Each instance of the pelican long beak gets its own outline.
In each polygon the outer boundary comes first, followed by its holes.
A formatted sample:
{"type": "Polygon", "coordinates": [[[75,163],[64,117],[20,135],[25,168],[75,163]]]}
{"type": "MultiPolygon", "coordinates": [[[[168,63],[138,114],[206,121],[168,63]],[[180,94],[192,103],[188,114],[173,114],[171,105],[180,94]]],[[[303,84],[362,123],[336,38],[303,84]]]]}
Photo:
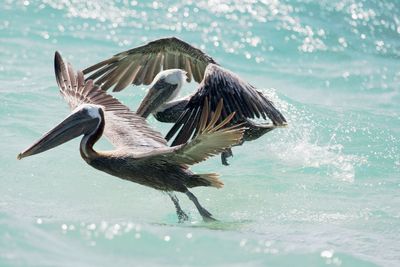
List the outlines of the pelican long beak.
{"type": "Polygon", "coordinates": [[[142,101],[139,107],[136,112],[140,117],[147,118],[150,114],[150,113],[154,111],[161,105],[162,105],[165,100],[166,99],[162,99],[162,90],[164,89],[156,89],[154,85],[153,87],[151,87],[146,95],[142,101]]]}
{"type": "Polygon", "coordinates": [[[31,146],[19,154],[18,153],[17,159],[21,160],[20,159],[40,153],[55,147],[64,143],[87,132],[89,128],[90,130],[98,126],[99,120],[98,118],[94,118],[90,116],[86,112],[82,110],[78,110],[70,115],[58,125],[48,132],[40,139],[31,146]]]}

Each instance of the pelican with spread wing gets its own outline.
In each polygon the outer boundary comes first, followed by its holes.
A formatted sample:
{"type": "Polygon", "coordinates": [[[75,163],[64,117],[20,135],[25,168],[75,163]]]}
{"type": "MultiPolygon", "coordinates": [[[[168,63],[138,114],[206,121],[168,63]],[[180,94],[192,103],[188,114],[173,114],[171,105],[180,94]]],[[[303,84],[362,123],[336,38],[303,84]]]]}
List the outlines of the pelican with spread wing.
{"type": "MultiPolygon", "coordinates": [[[[150,89],[137,110],[137,114],[145,118],[152,114],[158,121],[175,123],[166,136],[166,140],[170,140],[175,136],[171,146],[182,144],[195,137],[201,132],[201,119],[204,109],[204,101],[208,102],[210,110],[209,116],[216,111],[219,101],[223,99],[222,110],[218,122],[225,120],[230,114],[235,113],[232,119],[225,127],[242,124],[247,128],[244,134],[243,141],[255,140],[273,129],[287,125],[286,119],[267,97],[251,85],[233,73],[219,66],[215,60],[200,50],[177,38],[173,37],[156,40],[142,46],[117,54],[110,58],[85,69],[83,73],[88,75],[87,79],[92,80],[104,90],[111,88],[115,91],[119,91],[131,84],[138,85],[150,85],[150,89]],[[174,100],[181,88],[185,78],[189,82],[193,80],[200,83],[198,89],[192,94],[181,99],[174,100]],[[272,123],[267,122],[257,123],[251,120],[255,118],[269,119],[272,123]]],[[[227,157],[232,156],[230,148],[221,153],[222,164],[228,165],[227,157]]]]}
{"type": "Polygon", "coordinates": [[[208,186],[220,188],[224,185],[216,173],[202,174],[196,174],[189,170],[188,165],[193,165],[206,159],[241,141],[244,129],[236,126],[226,127],[234,115],[233,113],[221,121],[220,116],[223,109],[223,100],[217,105],[216,110],[213,114],[209,113],[208,101],[205,101],[200,118],[199,134],[190,142],[180,145],[170,147],[160,133],[150,128],[144,118],[131,111],[117,100],[103,91],[90,80],[84,81],[83,72],[75,73],[70,64],[66,64],[56,51],[55,58],[55,73],[60,92],[73,111],[69,116],[30,147],[18,155],[19,159],[46,151],[79,136],[83,135],[80,145],[80,153],[83,159],[91,166],[114,176],[157,189],[168,193],[174,204],[180,221],[186,220],[188,218],[181,208],[174,192],[185,193],[194,204],[204,220],[213,220],[212,216],[206,209],[202,207],[197,199],[188,189],[200,186],[208,186]],[[96,151],[93,147],[103,133],[116,148],[112,151],[96,151]]]}
{"type": "MultiPolygon", "coordinates": [[[[200,50],[177,38],[173,37],[156,40],[142,46],[117,54],[110,58],[83,70],[88,80],[94,80],[104,91],[113,87],[113,91],[119,91],[131,84],[138,85],[150,85],[150,89],[137,110],[137,114],[145,118],[152,114],[158,121],[175,123],[165,137],[167,141],[175,137],[171,146],[183,144],[199,133],[204,104],[207,99],[210,110],[210,114],[216,110],[220,99],[224,99],[219,122],[225,120],[231,113],[236,112],[232,119],[225,127],[241,124],[247,127],[241,144],[245,141],[255,140],[273,129],[287,125],[285,118],[267,97],[251,85],[233,73],[219,66],[214,59],[200,50]],[[175,98],[184,83],[185,78],[189,83],[192,79],[200,84],[197,90],[192,94],[176,101],[175,98]],[[272,123],[267,122],[257,123],[251,120],[255,118],[269,119],[272,123]]],[[[229,148],[221,153],[221,160],[224,165],[228,165],[227,158],[233,155],[229,148]]]]}

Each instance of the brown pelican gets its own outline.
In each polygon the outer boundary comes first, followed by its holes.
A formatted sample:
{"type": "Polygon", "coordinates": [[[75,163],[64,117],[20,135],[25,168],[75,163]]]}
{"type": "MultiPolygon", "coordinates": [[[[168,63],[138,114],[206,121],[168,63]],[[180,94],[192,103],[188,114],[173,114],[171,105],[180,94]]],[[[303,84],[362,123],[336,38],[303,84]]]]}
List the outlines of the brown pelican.
{"type": "Polygon", "coordinates": [[[195,174],[187,167],[206,159],[210,156],[220,153],[224,149],[239,142],[245,129],[237,127],[225,127],[235,114],[232,114],[221,122],[217,123],[222,110],[222,99],[213,114],[209,114],[208,102],[206,101],[200,119],[200,134],[192,141],[182,145],[170,147],[160,133],[150,128],[143,117],[138,116],[117,100],[103,91],[90,80],[84,82],[83,72],[74,73],[71,65],[65,63],[57,51],[55,57],[55,69],[56,79],[61,93],[73,111],[69,116],[30,147],[18,155],[19,159],[46,151],[79,136],[84,135],[80,144],[80,153],[83,159],[91,166],[114,176],[167,192],[174,203],[180,221],[187,220],[187,216],[180,207],[174,191],[185,193],[194,204],[204,220],[214,220],[212,216],[206,209],[202,207],[197,199],[188,189],[200,186],[208,186],[220,188],[224,185],[216,173],[200,174],[195,174]],[[116,148],[112,151],[96,151],[93,147],[103,133],[116,148]]]}
{"type": "MultiPolygon", "coordinates": [[[[215,60],[200,50],[177,38],[173,37],[156,40],[142,46],[117,54],[110,58],[83,70],[83,74],[90,74],[87,79],[92,79],[104,90],[111,88],[115,91],[119,91],[131,84],[138,85],[143,84],[147,85],[151,83],[150,89],[138,108],[137,113],[145,118],[152,113],[157,120],[164,122],[171,122],[175,123],[166,136],[167,141],[176,136],[171,146],[185,143],[198,134],[204,100],[208,100],[211,111],[215,111],[219,100],[223,99],[222,115],[218,120],[223,121],[230,113],[235,112],[235,116],[226,127],[243,123],[247,129],[244,135],[243,141],[249,141],[254,140],[277,127],[286,126],[286,118],[276,109],[270,100],[254,87],[233,73],[219,66],[215,60]],[[192,94],[182,99],[172,101],[178,93],[184,81],[185,76],[189,82],[193,79],[200,84],[197,90],[192,94]],[[256,123],[250,119],[261,117],[265,120],[269,118],[273,123],[256,123]]],[[[227,165],[227,157],[232,156],[231,150],[227,149],[221,154],[222,164],[227,165]]]]}

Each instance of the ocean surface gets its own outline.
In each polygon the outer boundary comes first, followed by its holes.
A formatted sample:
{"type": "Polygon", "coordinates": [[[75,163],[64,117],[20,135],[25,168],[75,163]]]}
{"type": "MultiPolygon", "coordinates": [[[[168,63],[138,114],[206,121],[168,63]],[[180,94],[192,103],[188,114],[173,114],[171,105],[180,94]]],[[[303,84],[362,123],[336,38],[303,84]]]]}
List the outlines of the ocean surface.
{"type": "MultiPolygon", "coordinates": [[[[64,0],[20,1],[2,0],[0,9],[0,266],[400,266],[400,2],[396,0],[297,0],[129,1],[64,0]],[[188,223],[178,224],[173,205],[168,196],[152,189],[119,179],[93,169],[82,160],[79,153],[79,138],[42,154],[19,161],[15,156],[68,115],[69,109],[59,95],[54,76],[53,57],[56,49],[79,70],[115,54],[158,38],[176,36],[202,49],[223,66],[235,72],[261,90],[273,100],[288,120],[289,127],[272,131],[258,140],[233,149],[234,157],[230,159],[231,167],[222,167],[219,156],[191,168],[198,172],[219,172],[225,184],[224,189],[202,188],[192,189],[200,201],[220,221],[213,223],[204,223],[191,202],[183,195],[179,195],[183,209],[191,215],[188,223]]],[[[145,85],[113,94],[134,111],[146,92],[145,85]]],[[[171,125],[162,124],[150,117],[150,124],[165,134],[171,125]]],[[[194,91],[195,84],[187,84],[181,95],[194,91]]],[[[111,147],[105,140],[96,146],[99,150],[111,147]]]]}

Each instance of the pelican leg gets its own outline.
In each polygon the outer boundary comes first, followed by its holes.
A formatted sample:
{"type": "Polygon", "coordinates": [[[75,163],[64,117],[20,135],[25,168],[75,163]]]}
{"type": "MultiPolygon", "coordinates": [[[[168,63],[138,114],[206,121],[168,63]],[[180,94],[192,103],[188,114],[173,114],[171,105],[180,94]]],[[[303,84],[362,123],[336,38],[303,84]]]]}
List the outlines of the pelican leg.
{"type": "Polygon", "coordinates": [[[202,207],[198,201],[198,200],[195,195],[188,190],[185,193],[188,197],[195,205],[199,212],[205,222],[217,221],[217,220],[213,218],[211,213],[206,210],[206,209],[202,207]]]}
{"type": "Polygon", "coordinates": [[[187,214],[182,210],[179,204],[179,200],[176,195],[172,192],[167,192],[167,193],[173,202],[175,206],[177,215],[178,217],[179,223],[182,223],[188,220],[189,218],[187,214]]]}
{"type": "Polygon", "coordinates": [[[221,154],[221,161],[223,165],[228,166],[229,166],[229,164],[227,160],[227,158],[232,157],[233,155],[231,148],[224,150],[221,154]]]}

